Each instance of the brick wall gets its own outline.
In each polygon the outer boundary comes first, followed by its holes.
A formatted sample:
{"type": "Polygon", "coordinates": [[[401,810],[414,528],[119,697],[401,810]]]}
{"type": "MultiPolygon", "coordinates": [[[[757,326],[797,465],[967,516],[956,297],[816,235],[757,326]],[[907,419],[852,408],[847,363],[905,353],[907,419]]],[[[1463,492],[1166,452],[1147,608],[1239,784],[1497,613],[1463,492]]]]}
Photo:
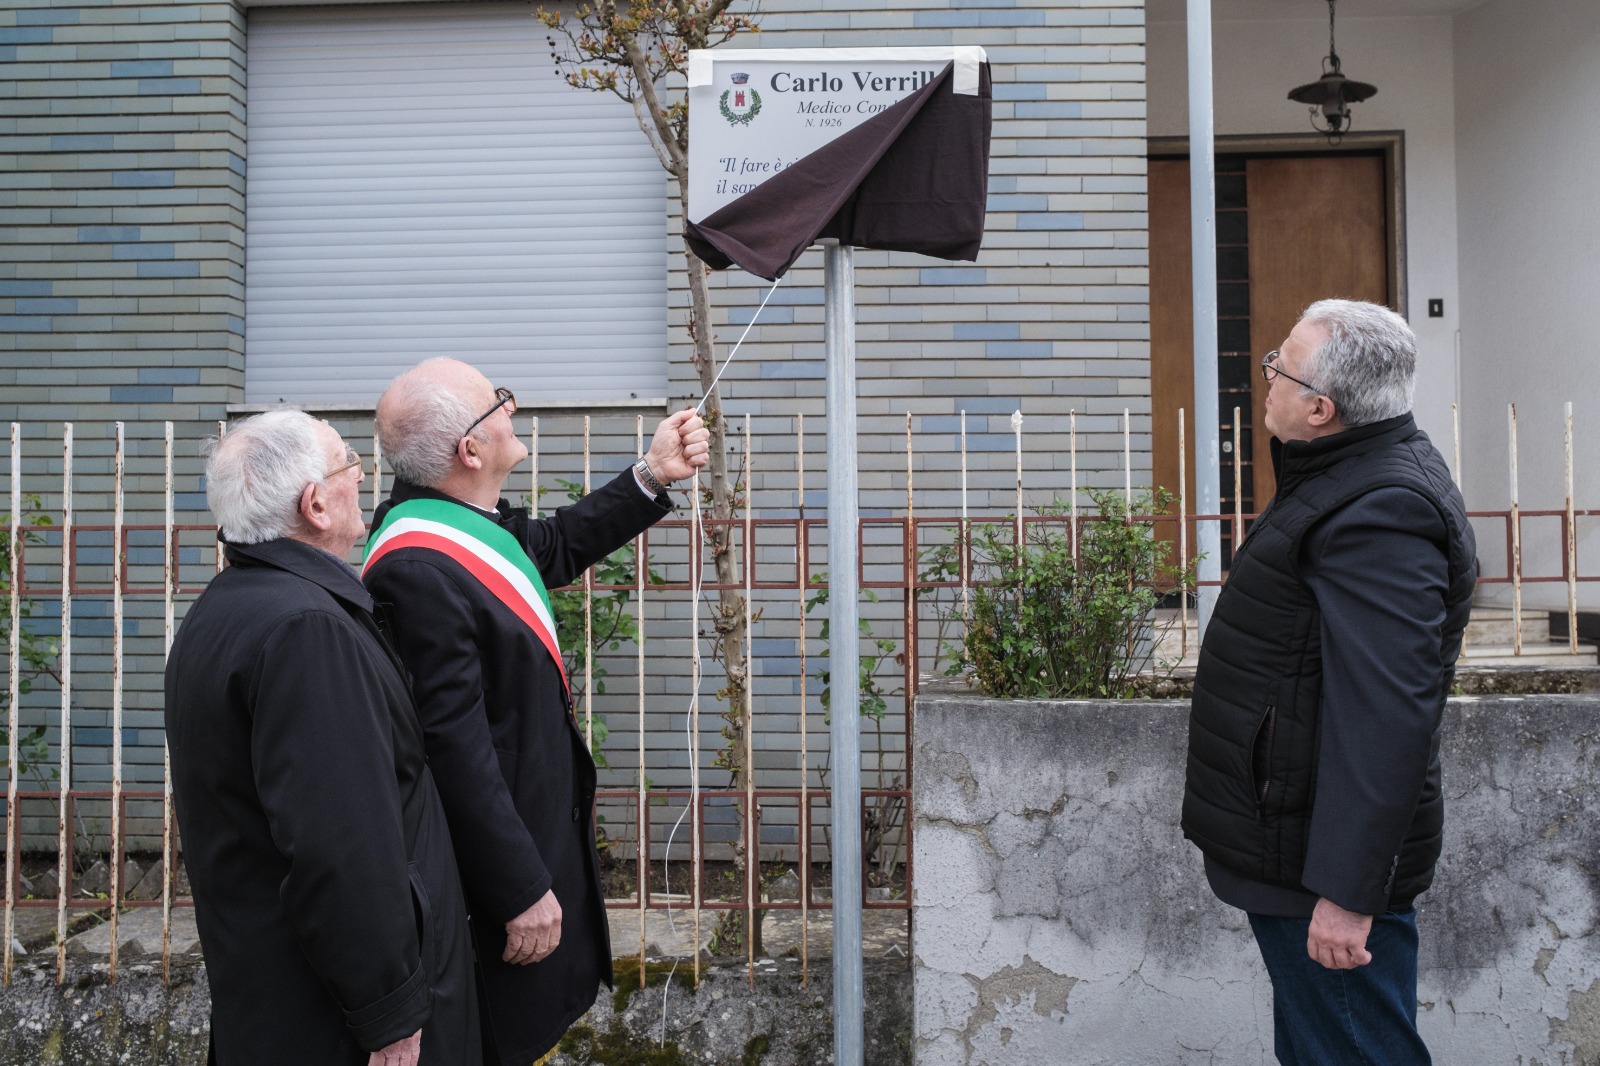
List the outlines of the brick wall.
{"type": "MultiPolygon", "coordinates": [[[[0,12],[0,58],[6,65],[0,88],[0,219],[7,245],[0,275],[0,421],[22,423],[25,482],[59,523],[62,422],[76,423],[76,518],[85,525],[111,522],[113,420],[127,422],[129,522],[158,521],[164,478],[162,419],[179,423],[180,521],[204,521],[196,441],[241,391],[243,362],[244,18],[230,3],[14,2],[0,12]]],[[[111,609],[105,598],[84,597],[75,606],[75,782],[92,788],[109,781],[111,609]]],[[[125,772],[130,783],[160,782],[161,603],[147,598],[128,600],[125,627],[130,665],[125,702],[125,772]]],[[[109,574],[110,534],[85,532],[84,552],[109,574]]],[[[60,704],[52,684],[32,696],[28,712],[47,715],[60,704]]],[[[40,630],[60,625],[55,603],[42,601],[40,630]]],[[[54,540],[35,552],[41,562],[60,551],[54,540]]]]}
{"type": "MultiPolygon", "coordinates": [[[[762,32],[734,43],[765,48],[976,44],[985,47],[993,66],[995,104],[988,219],[983,250],[977,263],[946,263],[913,254],[857,251],[856,283],[862,507],[866,511],[903,506],[905,414],[912,413],[917,434],[956,447],[960,412],[966,410],[969,447],[982,458],[970,474],[974,505],[1013,507],[1015,474],[1010,414],[1021,408],[1029,434],[1024,473],[1039,501],[1066,491],[1068,411],[1076,411],[1084,484],[1121,485],[1122,411],[1130,410],[1141,481],[1147,481],[1149,441],[1147,214],[1145,188],[1144,14],[1141,0],[1039,4],[931,2],[824,4],[785,1],[763,4],[762,32]]],[[[804,412],[818,431],[824,414],[822,252],[813,249],[782,283],[721,385],[726,411],[781,418],[804,412]]],[[[766,284],[735,269],[716,279],[714,318],[723,353],[737,338],[765,294],[766,284]]],[[[674,247],[671,383],[675,398],[699,394],[687,357],[687,300],[678,248],[674,247]]],[[[958,506],[954,465],[924,444],[917,477],[928,506],[958,506]]],[[[774,456],[753,478],[757,491],[793,489],[793,462],[774,456]]]]}
{"type": "MultiPolygon", "coordinates": [[[[904,253],[856,253],[862,507],[865,515],[899,513],[905,504],[905,414],[913,415],[918,510],[957,511],[959,415],[966,411],[973,508],[1008,511],[1016,498],[1011,412],[1025,414],[1024,470],[1030,504],[1067,492],[1067,412],[1077,411],[1082,485],[1121,485],[1124,409],[1130,411],[1136,482],[1148,479],[1149,420],[1143,7],[1139,0],[1021,3],[766,2],[760,34],[735,43],[766,47],[983,44],[993,64],[995,102],[988,233],[978,262],[948,264],[904,253]]],[[[244,358],[245,15],[228,3],[39,3],[16,6],[0,13],[0,55],[10,66],[0,97],[0,130],[9,164],[0,175],[0,212],[12,251],[0,269],[0,423],[22,421],[29,492],[41,484],[46,510],[59,510],[60,423],[77,424],[79,523],[109,523],[112,421],[127,421],[129,522],[160,521],[163,419],[177,423],[179,521],[205,522],[197,444],[242,396],[244,358]]],[[[821,254],[810,252],[782,285],[722,383],[726,412],[756,419],[750,483],[761,514],[794,510],[794,415],[808,415],[808,513],[820,514],[825,496],[821,254]]],[[[797,594],[765,594],[757,645],[758,757],[769,784],[792,784],[797,757],[797,594]]],[[[679,594],[654,601],[646,733],[655,785],[682,785],[688,602],[679,594]]],[[[77,784],[89,787],[108,779],[110,610],[107,597],[81,596],[75,606],[77,784]]],[[[127,775],[131,783],[160,781],[160,599],[145,596],[128,601],[127,775]]],[[[699,398],[683,326],[688,312],[674,195],[662,181],[671,298],[669,387],[673,405],[699,398]]],[[[636,780],[632,647],[613,656],[602,710],[613,723],[611,786],[636,780]]],[[[736,271],[713,280],[720,359],[764,296],[765,284],[736,271]]],[[[540,480],[559,497],[554,478],[579,476],[578,415],[544,412],[540,480]]],[[[632,448],[633,416],[615,410],[596,427],[596,471],[615,471],[632,448]]],[[[327,412],[354,443],[370,441],[370,411],[327,412]]],[[[883,727],[890,768],[898,765],[903,716],[895,703],[883,727]]],[[[24,703],[28,714],[49,721],[60,695],[46,686],[24,703]]],[[[815,679],[809,697],[813,753],[826,745],[815,679]]],[[[904,608],[890,595],[863,611],[886,627],[904,608]]],[[[211,548],[186,541],[185,559],[203,570],[211,548]]],[[[716,750],[714,707],[707,700],[705,751],[716,750]]],[[[49,631],[54,606],[40,602],[40,628],[49,631]]],[[[882,679],[889,688],[904,683],[891,661],[882,679]]],[[[819,541],[812,569],[826,566],[819,541]]]]}

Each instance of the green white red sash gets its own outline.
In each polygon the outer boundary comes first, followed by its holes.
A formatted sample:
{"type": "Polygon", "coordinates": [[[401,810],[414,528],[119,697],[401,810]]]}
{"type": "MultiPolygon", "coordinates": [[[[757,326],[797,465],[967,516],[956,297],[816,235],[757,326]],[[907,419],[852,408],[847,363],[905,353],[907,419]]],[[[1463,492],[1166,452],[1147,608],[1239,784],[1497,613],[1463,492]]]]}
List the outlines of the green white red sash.
{"type": "Polygon", "coordinates": [[[449,501],[419,498],[400,502],[388,511],[381,526],[369,538],[363,563],[362,576],[387,553],[404,548],[422,548],[438,551],[455,561],[531,629],[557,665],[564,687],[570,692],[548,594],[540,574],[515,537],[492,520],[467,507],[449,501]]]}

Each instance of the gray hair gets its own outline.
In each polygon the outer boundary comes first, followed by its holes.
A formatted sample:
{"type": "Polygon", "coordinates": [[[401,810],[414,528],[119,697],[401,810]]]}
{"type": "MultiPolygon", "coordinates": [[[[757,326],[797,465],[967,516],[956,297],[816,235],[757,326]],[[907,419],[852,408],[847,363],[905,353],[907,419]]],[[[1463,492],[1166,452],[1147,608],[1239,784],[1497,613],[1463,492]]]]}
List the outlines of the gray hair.
{"type": "MultiPolygon", "coordinates": [[[[1416,358],[1416,337],[1406,321],[1391,309],[1369,302],[1329,299],[1316,302],[1306,309],[1302,318],[1327,330],[1328,338],[1302,365],[1302,373],[1333,401],[1339,419],[1346,428],[1359,427],[1409,412],[1413,405],[1416,358]]],[[[1315,393],[1301,388],[1304,397],[1315,393]]]]}
{"type": "MultiPolygon", "coordinates": [[[[473,411],[468,401],[436,380],[426,369],[435,364],[452,360],[440,357],[424,362],[399,376],[387,387],[377,406],[377,429],[382,450],[397,478],[425,487],[437,487],[450,475],[463,429],[481,413],[473,411]]],[[[485,431],[481,425],[473,429],[472,437],[481,440],[485,431]]]]}
{"type": "Polygon", "coordinates": [[[299,523],[299,499],[307,485],[324,479],[328,458],[318,430],[322,423],[297,409],[279,409],[251,417],[230,428],[221,438],[207,442],[206,489],[208,506],[228,542],[251,544],[291,535],[299,523]]]}

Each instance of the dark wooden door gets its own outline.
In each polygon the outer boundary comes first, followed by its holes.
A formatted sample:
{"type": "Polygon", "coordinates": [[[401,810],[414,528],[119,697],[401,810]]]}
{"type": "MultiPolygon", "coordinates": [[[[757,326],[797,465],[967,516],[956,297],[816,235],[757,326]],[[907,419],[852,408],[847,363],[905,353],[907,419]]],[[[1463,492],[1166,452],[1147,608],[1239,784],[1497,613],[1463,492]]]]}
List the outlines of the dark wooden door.
{"type": "MultiPolygon", "coordinates": [[[[1150,304],[1153,483],[1176,494],[1178,489],[1178,431],[1176,413],[1180,408],[1187,412],[1186,433],[1192,442],[1194,420],[1191,223],[1187,160],[1151,160],[1148,175],[1150,235],[1150,304]]],[[[1195,476],[1193,447],[1188,447],[1185,479],[1190,495],[1189,509],[1192,513],[1195,476]]]]}
{"type": "MultiPolygon", "coordinates": [[[[1247,167],[1251,344],[1260,355],[1280,346],[1305,308],[1316,300],[1333,297],[1387,303],[1389,290],[1383,166],[1382,157],[1333,155],[1251,159],[1247,167]]],[[[1273,492],[1268,433],[1255,433],[1253,451],[1256,497],[1262,507],[1273,492]]],[[[1253,377],[1254,426],[1262,426],[1267,385],[1259,373],[1253,377]]]]}
{"type": "MultiPolygon", "coordinates": [[[[1225,512],[1233,507],[1233,407],[1240,407],[1244,511],[1260,510],[1273,492],[1267,433],[1261,427],[1265,388],[1256,365],[1264,353],[1280,345],[1306,305],[1325,297],[1342,297],[1388,303],[1390,235],[1386,218],[1386,175],[1382,155],[1327,154],[1313,155],[1218,156],[1217,234],[1219,271],[1219,405],[1224,449],[1221,481],[1225,512]]],[[[1149,167],[1152,435],[1154,484],[1177,491],[1177,409],[1186,409],[1189,441],[1187,480],[1193,512],[1193,375],[1191,246],[1187,159],[1151,159],[1149,167]]]]}

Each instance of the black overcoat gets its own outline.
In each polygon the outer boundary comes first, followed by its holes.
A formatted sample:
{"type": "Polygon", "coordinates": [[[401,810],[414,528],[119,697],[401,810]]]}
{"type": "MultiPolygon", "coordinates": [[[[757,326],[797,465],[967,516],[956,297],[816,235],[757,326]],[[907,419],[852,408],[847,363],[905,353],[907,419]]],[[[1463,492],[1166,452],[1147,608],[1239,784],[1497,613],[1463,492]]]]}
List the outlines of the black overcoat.
{"type": "Polygon", "coordinates": [[[474,1062],[482,1052],[465,908],[442,808],[426,762],[421,727],[399,661],[374,619],[371,598],[348,566],[316,548],[288,539],[226,549],[230,564],[188,610],[166,669],[165,715],[177,816],[211,991],[213,1059],[222,1066],[365,1066],[369,1053],[423,1028],[422,1063],[474,1062]]]}
{"type": "MultiPolygon", "coordinates": [[[[528,627],[456,562],[438,550],[410,546],[389,552],[367,568],[364,580],[394,618],[396,644],[409,669],[427,737],[428,757],[444,801],[468,898],[484,1000],[486,1061],[524,1066],[543,1055],[593,1003],[601,981],[611,982],[611,953],[592,822],[596,768],[570,710],[558,666],[528,627]],[[547,959],[519,967],[502,962],[506,924],[553,888],[563,913],[560,945],[547,959]]],[[[550,590],[566,585],[672,510],[667,496],[647,497],[629,471],[582,499],[539,521],[499,500],[500,525],[517,537],[550,590]]],[[[454,499],[399,481],[373,520],[376,529],[392,505],[411,498],[454,499]]]]}

